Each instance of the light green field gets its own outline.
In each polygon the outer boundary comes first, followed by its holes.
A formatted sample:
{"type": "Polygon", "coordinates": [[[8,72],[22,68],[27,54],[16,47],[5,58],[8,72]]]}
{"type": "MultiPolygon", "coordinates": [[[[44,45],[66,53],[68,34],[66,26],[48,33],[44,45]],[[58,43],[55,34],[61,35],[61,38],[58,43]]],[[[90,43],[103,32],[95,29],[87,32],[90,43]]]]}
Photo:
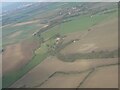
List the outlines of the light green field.
{"type": "Polygon", "coordinates": [[[13,83],[20,78],[30,70],[43,61],[48,55],[46,51],[45,45],[42,45],[41,48],[35,51],[35,54],[29,63],[19,70],[12,72],[10,72],[10,73],[3,76],[3,87],[7,87],[11,85],[13,83]]]}
{"type": "Polygon", "coordinates": [[[38,27],[38,24],[34,23],[28,25],[14,26],[12,25],[4,27],[2,30],[3,40],[3,47],[10,44],[14,44],[28,38],[30,38],[35,31],[41,29],[39,28],[43,26],[39,25],[38,27]],[[21,31],[21,33],[20,34],[15,36],[16,37],[10,38],[11,34],[12,35],[17,32],[18,32],[21,31]]]}
{"type": "Polygon", "coordinates": [[[93,26],[94,25],[98,24],[105,21],[109,20],[113,17],[117,16],[117,12],[113,13],[101,14],[98,14],[96,15],[91,18],[90,15],[80,16],[72,18],[71,17],[72,21],[64,23],[63,23],[60,25],[58,25],[50,29],[42,34],[42,36],[46,39],[50,38],[51,37],[57,33],[64,34],[66,34],[79,31],[86,30],[93,26]]]}

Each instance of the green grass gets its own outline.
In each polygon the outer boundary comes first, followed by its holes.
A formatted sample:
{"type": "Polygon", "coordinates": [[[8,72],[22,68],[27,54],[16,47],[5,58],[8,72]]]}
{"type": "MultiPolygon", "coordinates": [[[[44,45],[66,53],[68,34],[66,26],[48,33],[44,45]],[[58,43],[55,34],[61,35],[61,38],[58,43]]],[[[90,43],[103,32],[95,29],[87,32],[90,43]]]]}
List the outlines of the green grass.
{"type": "Polygon", "coordinates": [[[57,33],[66,34],[79,31],[86,30],[93,26],[94,25],[98,24],[104,21],[111,20],[111,18],[116,16],[118,14],[114,12],[114,13],[101,14],[97,14],[91,18],[90,15],[87,15],[75,17],[72,18],[72,21],[71,21],[64,23],[60,24],[62,25],[58,25],[52,28],[51,28],[45,32],[43,32],[42,36],[46,39],[50,38],[51,37],[55,34],[57,33]]]}
{"type": "Polygon", "coordinates": [[[5,46],[10,44],[14,44],[23,40],[32,36],[33,32],[34,32],[40,28],[41,26],[36,25],[36,23],[33,24],[25,25],[24,25],[12,27],[12,25],[10,26],[5,27],[2,29],[2,33],[3,37],[1,38],[3,38],[3,42],[1,43],[3,43],[3,47],[5,47],[5,46]],[[15,32],[19,32],[17,31],[21,31],[23,32],[19,34],[21,35],[19,35],[14,38],[9,38],[10,36],[11,35],[15,33],[15,32]]]}
{"type": "Polygon", "coordinates": [[[79,59],[79,60],[84,59],[93,59],[106,58],[117,58],[118,56],[118,50],[115,50],[111,51],[102,51],[91,53],[93,52],[87,53],[78,53],[72,54],[64,55],[60,53],[57,54],[57,58],[60,58],[58,59],[66,62],[72,62],[79,59]]]}
{"type": "MultiPolygon", "coordinates": [[[[49,55],[47,51],[48,51],[46,44],[53,44],[54,39],[52,39],[48,41],[42,44],[41,44],[40,48],[36,49],[32,58],[29,62],[29,63],[25,65],[25,66],[20,69],[19,70],[8,73],[3,76],[3,88],[8,87],[13,84],[13,83],[19,79],[29,71],[37,65],[41,63],[44,59],[48,57],[49,55]]],[[[31,38],[33,37],[30,38],[26,41],[30,41],[31,43],[31,40],[37,39],[39,38],[31,38]]]]}
{"type": "Polygon", "coordinates": [[[3,76],[3,88],[8,87],[23,76],[24,75],[30,70],[40,63],[47,57],[48,57],[47,49],[46,49],[44,45],[42,45],[39,50],[35,51],[38,53],[35,53],[35,54],[29,63],[24,66],[24,67],[19,70],[12,72],[9,73],[3,76]]]}
{"type": "Polygon", "coordinates": [[[7,73],[4,77],[3,75],[3,88],[8,87],[12,84],[19,79],[24,75],[30,70],[40,63],[41,62],[47,57],[47,54],[45,53],[41,53],[41,54],[34,56],[36,57],[32,59],[34,60],[32,60],[25,66],[19,70],[15,71],[16,72],[12,72],[8,74],[7,73]]]}

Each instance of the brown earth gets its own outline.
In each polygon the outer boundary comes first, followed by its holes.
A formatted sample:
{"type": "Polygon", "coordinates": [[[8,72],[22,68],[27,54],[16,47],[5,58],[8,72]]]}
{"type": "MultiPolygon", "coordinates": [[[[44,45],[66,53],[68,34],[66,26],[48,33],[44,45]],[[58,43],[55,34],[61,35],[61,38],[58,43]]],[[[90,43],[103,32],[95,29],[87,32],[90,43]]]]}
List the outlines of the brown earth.
{"type": "Polygon", "coordinates": [[[17,26],[26,25],[39,22],[39,20],[33,20],[31,21],[18,23],[12,26],[17,26]]]}
{"type": "Polygon", "coordinates": [[[111,66],[109,67],[104,67],[103,69],[103,67],[95,69],[90,75],[89,72],[90,74],[90,70],[82,73],[72,73],[68,74],[60,73],[56,74],[43,84],[42,84],[40,88],[78,88],[76,87],[83,88],[102,88],[100,87],[109,88],[114,88],[118,87],[118,73],[117,75],[118,70],[118,66],[111,66]],[[89,75],[85,81],[83,83],[83,81],[86,77],[88,75],[89,73],[89,75]]]}
{"type": "Polygon", "coordinates": [[[80,39],[80,41],[76,41],[76,42],[71,44],[62,50],[61,53],[66,54],[81,53],[88,53],[92,51],[111,50],[109,51],[113,50],[118,49],[118,23],[117,19],[113,19],[112,21],[107,22],[97,25],[93,27],[92,27],[90,31],[86,31],[86,33],[84,32],[81,36],[81,33],[75,33],[72,35],[68,35],[69,39],[68,37],[68,40],[74,36],[78,38],[76,39],[80,39]]]}
{"type": "Polygon", "coordinates": [[[111,67],[107,67],[96,69],[89,77],[80,88],[99,88],[103,87],[108,88],[114,88],[118,87],[118,74],[115,72],[118,72],[118,66],[109,66],[111,67]]]}
{"type": "Polygon", "coordinates": [[[23,31],[20,31],[16,32],[9,36],[9,38],[14,38],[21,34],[22,32],[23,31]]]}
{"type": "MultiPolygon", "coordinates": [[[[48,78],[54,73],[57,72],[80,72],[85,71],[92,68],[103,65],[114,64],[118,63],[118,59],[117,58],[111,59],[113,58],[107,59],[92,59],[84,60],[86,59],[78,60],[74,61],[76,62],[63,62],[58,59],[55,57],[49,57],[46,59],[37,66],[30,71],[20,79],[14,83],[11,87],[20,87],[26,85],[26,87],[41,87],[41,85],[40,84],[44,82],[46,80],[50,81],[49,80],[48,78]]],[[[62,82],[59,82],[57,86],[59,87],[59,85],[60,84],[60,86],[64,84],[61,84],[60,83],[62,82]]],[[[115,74],[118,75],[118,73],[116,70],[115,74]]],[[[74,79],[74,76],[70,76],[71,78],[73,77],[74,79]]],[[[47,87],[45,84],[44,87],[47,87]]],[[[109,73],[109,72],[110,71],[106,72],[109,73]]],[[[115,84],[117,82],[116,80],[115,84]]],[[[108,82],[107,82],[108,84],[110,83],[108,82]]],[[[81,75],[80,73],[79,75],[81,75]]],[[[101,77],[100,79],[102,79],[101,77]]],[[[66,82],[68,82],[67,80],[66,82]]],[[[53,76],[54,78],[54,75],[53,76]]],[[[64,76],[63,77],[64,79],[64,76]]]]}
{"type": "Polygon", "coordinates": [[[34,51],[39,45],[39,43],[38,42],[33,40],[34,41],[29,41],[25,40],[25,41],[12,45],[8,45],[5,49],[6,50],[2,53],[3,59],[2,60],[3,74],[8,73],[11,71],[17,70],[22,67],[29,62],[29,61],[32,57],[34,53],[34,51]]]}
{"type": "Polygon", "coordinates": [[[65,75],[63,74],[56,74],[43,84],[40,88],[75,88],[79,85],[80,81],[81,83],[82,81],[90,71],[84,73],[78,74],[80,73],[76,74],[65,75]]]}

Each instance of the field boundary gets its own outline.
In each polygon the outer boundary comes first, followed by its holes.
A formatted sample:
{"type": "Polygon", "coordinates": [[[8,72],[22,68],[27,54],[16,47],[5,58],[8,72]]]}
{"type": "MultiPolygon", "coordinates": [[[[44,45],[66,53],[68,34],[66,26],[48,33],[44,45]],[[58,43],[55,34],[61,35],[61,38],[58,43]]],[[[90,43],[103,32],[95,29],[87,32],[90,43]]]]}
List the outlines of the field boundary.
{"type": "Polygon", "coordinates": [[[57,71],[52,74],[45,80],[41,83],[37,85],[33,86],[33,88],[37,88],[41,86],[51,78],[54,77],[55,74],[62,74],[66,75],[75,74],[79,74],[90,71],[85,77],[82,81],[83,82],[80,82],[78,86],[75,88],[78,88],[85,82],[88,77],[89,79],[89,77],[96,69],[101,68],[112,66],[119,65],[119,63],[115,63],[111,64],[101,65],[85,70],[81,71],[73,71],[67,72],[61,71],[57,71]]]}

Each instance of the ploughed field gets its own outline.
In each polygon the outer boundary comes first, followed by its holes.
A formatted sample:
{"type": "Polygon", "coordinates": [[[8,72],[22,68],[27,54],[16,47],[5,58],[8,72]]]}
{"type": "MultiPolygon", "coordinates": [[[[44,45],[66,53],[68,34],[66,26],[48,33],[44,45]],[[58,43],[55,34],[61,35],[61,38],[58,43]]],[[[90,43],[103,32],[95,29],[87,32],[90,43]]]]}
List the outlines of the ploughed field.
{"type": "Polygon", "coordinates": [[[64,62],[60,60],[55,57],[49,57],[46,59],[33,69],[30,71],[20,79],[14,83],[11,87],[36,87],[43,88],[41,87],[47,88],[45,87],[52,88],[62,88],[67,87],[71,88],[80,87],[94,87],[101,88],[118,87],[118,67],[117,62],[118,64],[118,60],[117,58],[99,59],[88,59],[77,60],[73,62],[64,62]],[[85,79],[88,74],[90,74],[84,82],[82,81],[85,79]],[[79,87],[80,82],[83,82],[81,85],[79,87]],[[61,84],[61,80],[64,80],[63,84],[62,82],[61,84]],[[90,83],[88,82],[92,82],[92,84],[90,83]],[[115,73],[112,73],[113,72],[115,73]],[[104,85],[105,84],[107,85],[104,85]]]}
{"type": "Polygon", "coordinates": [[[34,53],[35,49],[39,47],[39,42],[35,40],[29,40],[31,41],[27,40],[25,40],[21,42],[16,44],[7,46],[5,51],[2,53],[3,57],[2,67],[3,69],[3,75],[14,71],[18,70],[27,64],[31,59],[34,55],[34,53]]]}

